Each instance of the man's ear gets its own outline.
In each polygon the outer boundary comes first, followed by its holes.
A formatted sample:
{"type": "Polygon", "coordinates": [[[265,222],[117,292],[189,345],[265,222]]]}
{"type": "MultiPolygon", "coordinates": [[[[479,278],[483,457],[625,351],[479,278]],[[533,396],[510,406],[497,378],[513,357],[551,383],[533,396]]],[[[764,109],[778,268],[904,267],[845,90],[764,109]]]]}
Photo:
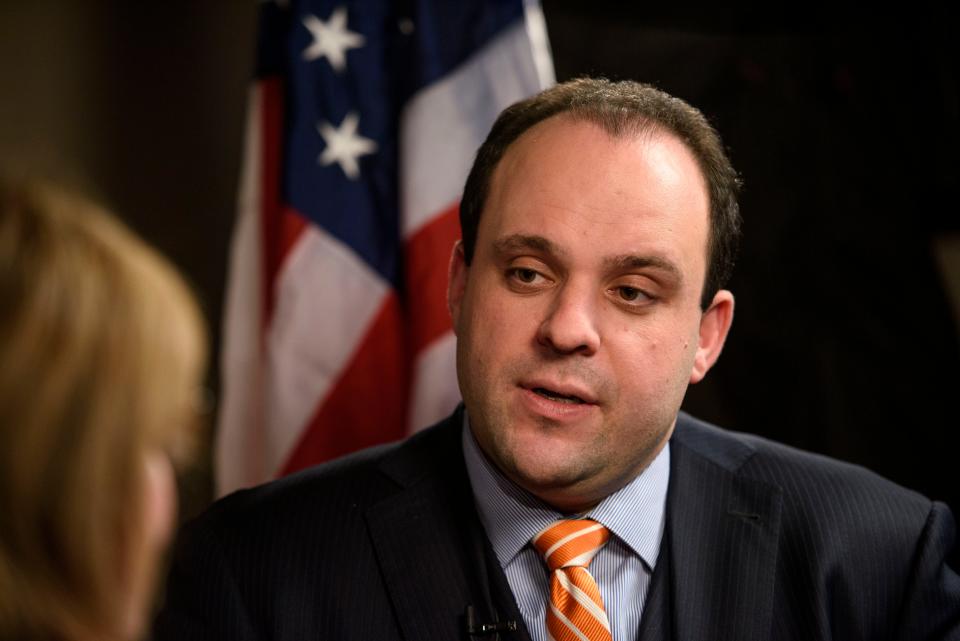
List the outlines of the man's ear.
{"type": "Polygon", "coordinates": [[[734,304],[733,294],[727,290],[719,290],[707,310],[703,313],[700,323],[698,345],[690,379],[691,385],[703,379],[719,357],[733,320],[734,304]]]}
{"type": "Polygon", "coordinates": [[[449,264],[448,271],[447,306],[451,315],[454,332],[458,333],[461,305],[465,290],[469,267],[466,263],[462,239],[458,240],[454,245],[449,264]]]}

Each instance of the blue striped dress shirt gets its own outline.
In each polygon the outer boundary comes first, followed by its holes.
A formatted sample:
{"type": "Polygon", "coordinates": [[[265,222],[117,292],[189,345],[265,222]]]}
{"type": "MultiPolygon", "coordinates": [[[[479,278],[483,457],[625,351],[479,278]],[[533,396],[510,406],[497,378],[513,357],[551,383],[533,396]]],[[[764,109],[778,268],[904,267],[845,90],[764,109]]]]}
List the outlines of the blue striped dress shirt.
{"type": "MultiPolygon", "coordinates": [[[[579,518],[591,518],[605,525],[613,535],[592,561],[589,570],[597,581],[609,620],[613,641],[636,641],[644,604],[663,535],[666,497],[669,478],[670,456],[668,443],[649,466],[630,483],[605,499],[579,518]]],[[[484,455],[475,440],[465,417],[462,441],[467,470],[481,521],[507,579],[533,641],[548,641],[545,618],[549,592],[548,572],[540,556],[530,543],[531,538],[547,525],[565,516],[510,482],[484,455]]]]}

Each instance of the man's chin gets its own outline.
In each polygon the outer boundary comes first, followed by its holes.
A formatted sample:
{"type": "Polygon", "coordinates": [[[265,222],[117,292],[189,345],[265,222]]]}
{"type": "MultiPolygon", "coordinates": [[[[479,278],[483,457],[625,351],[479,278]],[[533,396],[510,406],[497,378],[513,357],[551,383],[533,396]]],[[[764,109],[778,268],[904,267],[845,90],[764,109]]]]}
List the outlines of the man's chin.
{"type": "Polygon", "coordinates": [[[537,460],[515,460],[507,474],[513,482],[531,494],[551,505],[577,503],[584,501],[589,493],[584,490],[590,477],[581,466],[571,465],[571,459],[567,458],[561,461],[554,461],[547,459],[533,457],[537,460]]]}

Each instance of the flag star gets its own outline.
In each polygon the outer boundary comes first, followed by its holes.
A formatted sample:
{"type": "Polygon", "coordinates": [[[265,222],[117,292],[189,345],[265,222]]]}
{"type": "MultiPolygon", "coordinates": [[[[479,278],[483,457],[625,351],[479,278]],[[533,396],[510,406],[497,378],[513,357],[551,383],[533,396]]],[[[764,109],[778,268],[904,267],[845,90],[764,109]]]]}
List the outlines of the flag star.
{"type": "Polygon", "coordinates": [[[343,120],[338,128],[334,128],[329,122],[323,121],[319,122],[317,126],[319,132],[327,146],[317,160],[321,165],[327,166],[337,162],[347,177],[352,180],[356,180],[360,173],[357,160],[359,156],[371,154],[377,151],[377,145],[375,141],[361,136],[357,133],[359,118],[357,112],[349,112],[343,120]]]}
{"type": "Polygon", "coordinates": [[[312,61],[322,57],[327,57],[333,69],[338,72],[343,71],[346,66],[346,49],[362,47],[365,43],[365,38],[360,34],[350,31],[346,28],[347,20],[347,9],[343,5],[336,8],[326,22],[313,15],[307,15],[302,21],[313,37],[313,42],[302,53],[303,60],[312,61]]]}

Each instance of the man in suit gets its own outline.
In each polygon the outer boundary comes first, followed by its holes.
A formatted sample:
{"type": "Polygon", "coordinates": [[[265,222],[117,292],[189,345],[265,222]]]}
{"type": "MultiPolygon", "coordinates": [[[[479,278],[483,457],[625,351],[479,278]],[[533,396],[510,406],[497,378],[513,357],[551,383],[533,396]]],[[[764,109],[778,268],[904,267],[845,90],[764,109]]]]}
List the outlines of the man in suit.
{"type": "Polygon", "coordinates": [[[645,85],[580,79],[552,88],[503,112],[479,152],[460,204],[463,239],[454,249],[450,267],[449,304],[458,340],[457,367],[464,404],[448,419],[401,444],[376,448],[225,499],[183,530],[173,564],[166,603],[157,621],[156,639],[524,639],[650,641],[661,639],[960,639],[960,577],[945,562],[954,541],[954,522],[948,509],[858,468],[746,435],[724,432],[678,411],[687,386],[702,379],[719,356],[733,317],[734,296],[722,288],[731,268],[738,233],[737,178],[713,129],[693,107],[645,85]]]}

